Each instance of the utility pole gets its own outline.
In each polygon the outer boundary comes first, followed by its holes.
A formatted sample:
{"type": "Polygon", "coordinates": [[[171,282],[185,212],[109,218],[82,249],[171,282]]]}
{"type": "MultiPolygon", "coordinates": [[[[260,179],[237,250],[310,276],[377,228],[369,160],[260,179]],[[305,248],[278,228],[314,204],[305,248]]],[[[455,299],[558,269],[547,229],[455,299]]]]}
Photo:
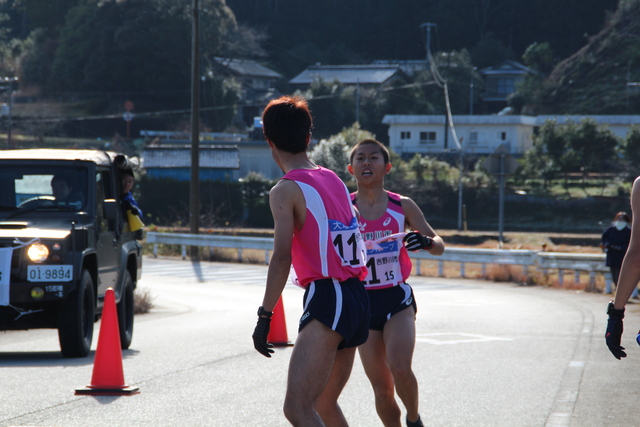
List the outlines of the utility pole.
{"type": "Polygon", "coordinates": [[[470,74],[470,115],[473,115],[473,99],[474,91],[473,93],[474,87],[474,74],[477,69],[477,67],[473,67],[470,74]]]}
{"type": "MultiPolygon", "coordinates": [[[[192,65],[191,88],[191,164],[190,187],[190,234],[199,234],[199,131],[199,84],[200,80],[199,53],[199,0],[193,0],[192,21],[192,65]]],[[[190,250],[192,259],[198,258],[198,246],[192,246],[190,250]]]]}
{"type": "Polygon", "coordinates": [[[420,25],[420,28],[426,28],[426,60],[427,68],[429,67],[430,55],[430,48],[431,32],[431,28],[436,26],[436,24],[434,23],[424,23],[420,25]]]}
{"type": "Polygon", "coordinates": [[[359,123],[359,119],[360,101],[360,88],[359,79],[357,79],[356,88],[356,122],[359,123]]]}

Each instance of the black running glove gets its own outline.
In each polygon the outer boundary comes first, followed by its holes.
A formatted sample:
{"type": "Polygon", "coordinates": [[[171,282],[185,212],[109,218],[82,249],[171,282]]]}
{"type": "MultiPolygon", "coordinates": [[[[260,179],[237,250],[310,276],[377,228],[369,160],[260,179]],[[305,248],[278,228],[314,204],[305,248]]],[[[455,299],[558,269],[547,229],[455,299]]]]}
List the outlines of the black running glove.
{"type": "Polygon", "coordinates": [[[431,237],[423,235],[418,232],[411,232],[407,233],[403,239],[403,242],[405,242],[406,249],[410,251],[414,251],[422,249],[428,250],[434,247],[435,243],[431,237]]]}
{"type": "Polygon", "coordinates": [[[612,302],[610,302],[608,308],[607,313],[609,316],[607,327],[605,335],[606,345],[614,356],[619,360],[627,356],[625,348],[621,346],[621,338],[623,331],[623,327],[624,309],[615,309],[612,302]]]}
{"type": "Polygon", "coordinates": [[[256,327],[252,336],[254,342],[254,346],[257,351],[266,357],[270,358],[272,353],[274,353],[274,350],[270,349],[274,346],[266,341],[269,333],[270,327],[271,317],[264,317],[260,316],[260,310],[258,311],[259,315],[256,327]]]}

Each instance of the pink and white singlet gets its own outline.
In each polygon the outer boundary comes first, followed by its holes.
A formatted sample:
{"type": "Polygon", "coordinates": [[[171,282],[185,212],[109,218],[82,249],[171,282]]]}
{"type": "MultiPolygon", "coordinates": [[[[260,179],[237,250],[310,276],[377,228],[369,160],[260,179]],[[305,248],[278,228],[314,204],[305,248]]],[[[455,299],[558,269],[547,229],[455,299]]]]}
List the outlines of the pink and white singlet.
{"type": "MultiPolygon", "coordinates": [[[[397,239],[378,243],[377,248],[367,248],[367,263],[368,273],[365,280],[365,286],[368,290],[388,288],[403,283],[410,276],[412,265],[406,249],[402,241],[397,239]]],[[[374,220],[360,219],[360,229],[366,242],[377,240],[405,231],[405,218],[400,199],[400,195],[388,191],[388,204],[385,213],[379,218],[374,220]]],[[[352,204],[356,205],[356,193],[351,193],[352,204]]]]}
{"type": "Polygon", "coordinates": [[[296,275],[295,284],[305,288],[311,281],[327,278],[334,278],[341,282],[354,276],[361,280],[366,276],[366,249],[358,225],[354,209],[350,202],[348,190],[342,181],[330,170],[319,166],[317,169],[296,169],[289,172],[282,178],[294,181],[303,192],[307,208],[305,222],[301,230],[294,234],[292,242],[292,264],[296,275]]]}

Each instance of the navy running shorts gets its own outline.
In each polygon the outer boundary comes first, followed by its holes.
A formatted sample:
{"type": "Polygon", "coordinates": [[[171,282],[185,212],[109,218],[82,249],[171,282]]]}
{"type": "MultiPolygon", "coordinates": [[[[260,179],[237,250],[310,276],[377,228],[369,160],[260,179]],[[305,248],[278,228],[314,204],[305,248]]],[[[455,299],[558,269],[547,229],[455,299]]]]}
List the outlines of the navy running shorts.
{"type": "Polygon", "coordinates": [[[414,308],[415,313],[417,313],[417,307],[412,289],[407,283],[401,283],[395,286],[387,288],[371,290],[368,291],[370,304],[371,318],[369,328],[372,330],[382,331],[386,322],[394,315],[399,312],[410,307],[414,308]]]}
{"type": "Polygon", "coordinates": [[[315,319],[331,329],[337,332],[343,337],[343,341],[339,344],[338,349],[358,346],[367,341],[369,326],[369,306],[367,292],[362,282],[356,278],[351,278],[341,282],[331,278],[317,280],[309,284],[306,288],[303,301],[304,306],[299,325],[299,332],[311,321],[315,319]]]}

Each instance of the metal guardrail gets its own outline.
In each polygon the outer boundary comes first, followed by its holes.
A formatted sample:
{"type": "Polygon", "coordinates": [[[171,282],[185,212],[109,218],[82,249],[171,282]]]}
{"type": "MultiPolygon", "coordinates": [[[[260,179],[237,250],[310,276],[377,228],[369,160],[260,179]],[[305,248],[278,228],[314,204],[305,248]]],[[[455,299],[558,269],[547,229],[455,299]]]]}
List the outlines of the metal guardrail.
{"type": "MultiPolygon", "coordinates": [[[[482,276],[486,275],[487,264],[514,265],[523,266],[525,276],[530,268],[534,268],[546,275],[549,270],[558,270],[559,285],[563,285],[565,273],[569,271],[574,271],[574,283],[579,283],[581,272],[587,272],[589,276],[588,290],[595,290],[595,282],[597,274],[602,274],[605,279],[606,292],[611,292],[611,278],[609,270],[605,265],[605,254],[593,254],[546,252],[527,250],[483,249],[448,247],[442,256],[434,256],[425,251],[411,252],[410,257],[415,260],[429,260],[438,262],[438,275],[444,276],[444,262],[454,262],[460,264],[460,276],[465,278],[465,267],[467,263],[481,264],[482,276]]],[[[269,256],[273,248],[273,238],[214,235],[201,235],[169,233],[146,232],[146,242],[153,245],[153,255],[157,258],[158,244],[180,245],[182,258],[186,259],[186,246],[234,248],[238,251],[238,261],[242,261],[243,249],[265,250],[265,263],[269,264],[269,256]]],[[[421,275],[421,262],[416,262],[415,266],[417,275],[421,275]]]]}

